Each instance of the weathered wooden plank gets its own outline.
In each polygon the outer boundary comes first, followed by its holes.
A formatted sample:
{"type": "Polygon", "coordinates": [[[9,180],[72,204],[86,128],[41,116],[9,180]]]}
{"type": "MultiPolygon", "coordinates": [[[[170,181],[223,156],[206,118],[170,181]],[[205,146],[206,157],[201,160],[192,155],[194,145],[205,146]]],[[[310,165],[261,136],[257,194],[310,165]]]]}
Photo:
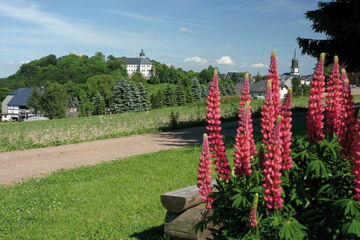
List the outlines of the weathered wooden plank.
{"type": "MultiPolygon", "coordinates": [[[[199,191],[197,186],[193,185],[188,187],[176,190],[171,192],[165,193],[161,195],[161,201],[164,208],[171,212],[178,213],[179,213],[195,206],[199,205],[202,201],[202,199],[198,192],[199,191]]],[[[213,180],[211,185],[215,184],[215,180],[213,180]]]]}
{"type": "Polygon", "coordinates": [[[191,208],[182,213],[167,212],[165,219],[164,230],[166,235],[170,236],[171,239],[180,240],[204,240],[211,237],[209,229],[201,233],[196,233],[193,229],[196,224],[201,220],[202,213],[206,211],[205,206],[199,206],[201,205],[191,208]]]}

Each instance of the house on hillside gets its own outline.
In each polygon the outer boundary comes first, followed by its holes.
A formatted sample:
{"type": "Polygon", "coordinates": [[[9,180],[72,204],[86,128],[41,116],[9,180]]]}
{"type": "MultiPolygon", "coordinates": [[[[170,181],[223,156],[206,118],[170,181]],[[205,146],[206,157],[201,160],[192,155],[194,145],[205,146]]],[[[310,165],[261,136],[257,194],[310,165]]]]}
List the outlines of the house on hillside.
{"type": "Polygon", "coordinates": [[[144,52],[142,48],[141,51],[139,58],[133,58],[121,57],[120,59],[126,62],[126,67],[128,76],[130,76],[136,72],[140,72],[145,78],[149,79],[153,74],[153,64],[151,60],[147,57],[145,57],[145,53],[144,52]]]}
{"type": "Polygon", "coordinates": [[[2,101],[2,121],[23,121],[23,120],[35,115],[32,110],[28,108],[28,98],[33,89],[31,88],[19,88],[9,93],[7,97],[2,101]]]}
{"type": "MultiPolygon", "coordinates": [[[[250,91],[249,91],[252,98],[257,99],[265,99],[266,81],[268,80],[261,80],[255,83],[251,84],[250,85],[250,91]]],[[[281,86],[280,93],[281,99],[286,95],[288,91],[286,86],[281,86]]],[[[240,95],[243,87],[243,83],[237,83],[235,89],[236,87],[236,92],[240,95]]]]}

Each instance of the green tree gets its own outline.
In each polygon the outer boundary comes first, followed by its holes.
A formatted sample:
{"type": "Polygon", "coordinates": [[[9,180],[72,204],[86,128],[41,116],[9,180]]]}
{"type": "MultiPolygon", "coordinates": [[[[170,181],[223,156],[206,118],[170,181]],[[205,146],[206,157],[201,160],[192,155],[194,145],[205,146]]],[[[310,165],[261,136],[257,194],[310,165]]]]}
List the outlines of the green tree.
{"type": "Polygon", "coordinates": [[[184,88],[182,85],[183,84],[177,84],[176,88],[175,89],[175,101],[176,105],[181,106],[185,105],[186,103],[185,89],[184,88]]]}
{"type": "Polygon", "coordinates": [[[41,94],[39,89],[38,88],[34,88],[28,97],[27,102],[28,102],[28,106],[34,109],[35,113],[36,116],[38,113],[41,109],[41,94]]]}
{"type": "Polygon", "coordinates": [[[140,83],[140,82],[145,84],[146,80],[143,75],[139,72],[136,72],[131,76],[131,80],[136,83],[140,83]]]}
{"type": "Polygon", "coordinates": [[[128,96],[132,99],[129,101],[133,104],[130,107],[130,111],[132,111],[136,112],[141,111],[141,107],[142,103],[141,104],[142,99],[139,92],[138,88],[135,82],[131,81],[130,80],[129,87],[131,94],[128,96]]]}
{"type": "Polygon", "coordinates": [[[293,95],[296,96],[301,96],[302,92],[301,83],[300,79],[296,77],[294,77],[291,79],[291,83],[293,91],[293,95]]]}
{"type": "Polygon", "coordinates": [[[67,105],[68,100],[65,88],[63,85],[56,83],[48,83],[45,87],[44,92],[41,96],[40,100],[41,106],[41,108],[49,118],[53,119],[56,118],[61,118],[65,117],[65,112],[67,105]]]}
{"type": "Polygon", "coordinates": [[[207,98],[207,97],[209,93],[208,90],[209,92],[209,88],[204,85],[201,85],[201,98],[207,98]]]}
{"type": "Polygon", "coordinates": [[[305,14],[307,19],[313,22],[312,25],[313,30],[317,33],[324,33],[327,38],[325,39],[311,39],[298,37],[297,40],[299,45],[302,50],[302,53],[318,58],[323,51],[327,54],[327,61],[331,62],[334,55],[338,55],[341,62],[351,71],[360,71],[360,46],[359,44],[360,40],[359,28],[360,22],[360,17],[359,13],[360,9],[360,1],[356,0],[335,0],[328,2],[318,2],[318,9],[309,11],[305,14]]]}
{"type": "Polygon", "coordinates": [[[98,92],[94,95],[93,100],[93,107],[94,105],[93,114],[96,115],[101,115],[105,114],[106,108],[105,100],[104,99],[102,95],[98,92]]]}
{"type": "Polygon", "coordinates": [[[193,78],[192,81],[192,95],[194,99],[194,101],[198,101],[202,98],[201,93],[201,87],[197,78],[193,78]]]}
{"type": "Polygon", "coordinates": [[[100,75],[96,75],[92,77],[90,77],[87,81],[88,94],[92,100],[93,96],[94,97],[97,92],[100,93],[103,97],[107,106],[109,106],[110,102],[112,98],[112,92],[113,88],[116,84],[116,82],[115,78],[111,75],[106,74],[102,74],[100,75]]]}
{"type": "Polygon", "coordinates": [[[138,89],[140,96],[140,110],[142,111],[146,111],[150,110],[150,103],[148,94],[149,94],[144,84],[139,82],[138,89]]]}
{"type": "Polygon", "coordinates": [[[85,90],[83,90],[79,93],[80,105],[79,103],[80,116],[88,116],[93,112],[94,106],[92,102],[89,99],[87,95],[85,90]]]}
{"type": "Polygon", "coordinates": [[[167,87],[164,92],[163,101],[163,105],[166,106],[175,106],[175,95],[173,90],[171,86],[170,85],[169,83],[167,86],[167,87]]]}
{"type": "Polygon", "coordinates": [[[114,86],[113,95],[113,102],[112,109],[114,113],[118,113],[127,112],[131,111],[133,106],[133,99],[132,94],[129,83],[123,78],[119,80],[118,84],[114,86]]]}

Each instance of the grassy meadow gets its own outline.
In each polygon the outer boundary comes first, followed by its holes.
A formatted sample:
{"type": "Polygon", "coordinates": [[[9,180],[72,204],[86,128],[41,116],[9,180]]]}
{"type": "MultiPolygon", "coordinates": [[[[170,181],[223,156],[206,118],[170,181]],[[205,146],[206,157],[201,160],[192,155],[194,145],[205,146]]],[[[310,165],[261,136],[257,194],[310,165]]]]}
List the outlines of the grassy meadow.
{"type": "MultiPolygon", "coordinates": [[[[145,112],[137,112],[108,115],[84,117],[60,119],[46,121],[20,122],[4,123],[0,124],[0,152],[16,150],[20,150],[73,143],[90,141],[102,139],[148,133],[153,133],[170,129],[170,111],[179,112],[179,123],[180,127],[184,127],[198,125],[204,123],[206,110],[206,104],[204,100],[189,106],[184,106],[155,109],[145,112]]],[[[223,98],[221,107],[223,119],[227,120],[236,119],[238,104],[238,96],[228,96],[223,98]]],[[[307,97],[294,98],[293,107],[307,107],[307,97]]],[[[255,99],[252,103],[253,112],[259,111],[264,100],[255,99]]]]}
{"type": "MultiPolygon", "coordinates": [[[[35,239],[40,240],[67,239],[163,239],[163,224],[166,211],[160,203],[160,195],[163,193],[196,184],[197,168],[201,150],[199,146],[194,146],[148,154],[77,169],[57,172],[43,178],[31,179],[24,183],[12,186],[0,187],[0,239],[35,239]]],[[[226,142],[228,157],[231,165],[234,139],[227,137],[226,142]]],[[[295,127],[294,135],[303,135],[305,132],[304,123],[295,127]]],[[[255,138],[261,138],[258,131],[255,138]]]]}
{"type": "MultiPolygon", "coordinates": [[[[171,129],[170,120],[170,115],[171,111],[178,112],[179,116],[178,122],[180,127],[187,127],[204,124],[206,109],[206,104],[204,100],[188,106],[183,106],[155,109],[145,112],[136,112],[108,115],[60,119],[46,121],[20,122],[0,123],[0,152],[28,149],[90,141],[115,137],[119,137],[149,133],[154,133],[171,129]]],[[[238,96],[227,96],[222,98],[222,103],[221,108],[223,120],[233,120],[237,118],[238,96]]],[[[307,108],[308,97],[298,97],[293,99],[292,108],[307,108]]],[[[254,99],[252,103],[252,111],[259,117],[259,111],[264,101],[259,99],[254,99]]],[[[356,95],[354,99],[357,104],[360,100],[360,95],[356,95]]]]}

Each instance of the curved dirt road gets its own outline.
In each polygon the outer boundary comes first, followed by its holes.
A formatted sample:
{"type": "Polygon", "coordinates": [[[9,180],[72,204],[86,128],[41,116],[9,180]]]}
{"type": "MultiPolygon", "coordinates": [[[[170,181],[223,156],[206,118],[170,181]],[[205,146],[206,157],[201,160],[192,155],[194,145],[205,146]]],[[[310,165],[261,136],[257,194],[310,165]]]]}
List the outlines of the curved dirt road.
{"type": "MultiPolygon", "coordinates": [[[[9,185],[13,183],[20,182],[28,178],[41,176],[63,169],[70,169],[86,165],[93,165],[102,162],[124,158],[132,156],[188,146],[201,143],[202,134],[206,131],[204,126],[197,127],[156,134],[148,134],[102,140],[52,147],[0,153],[0,184],[5,185],[9,185]]],[[[222,133],[227,136],[234,136],[236,132],[237,122],[229,122],[222,124],[223,129],[222,133]]],[[[305,113],[296,114],[296,122],[305,122],[305,113]]],[[[259,130],[259,119],[254,119],[254,130],[259,130]]]]}

